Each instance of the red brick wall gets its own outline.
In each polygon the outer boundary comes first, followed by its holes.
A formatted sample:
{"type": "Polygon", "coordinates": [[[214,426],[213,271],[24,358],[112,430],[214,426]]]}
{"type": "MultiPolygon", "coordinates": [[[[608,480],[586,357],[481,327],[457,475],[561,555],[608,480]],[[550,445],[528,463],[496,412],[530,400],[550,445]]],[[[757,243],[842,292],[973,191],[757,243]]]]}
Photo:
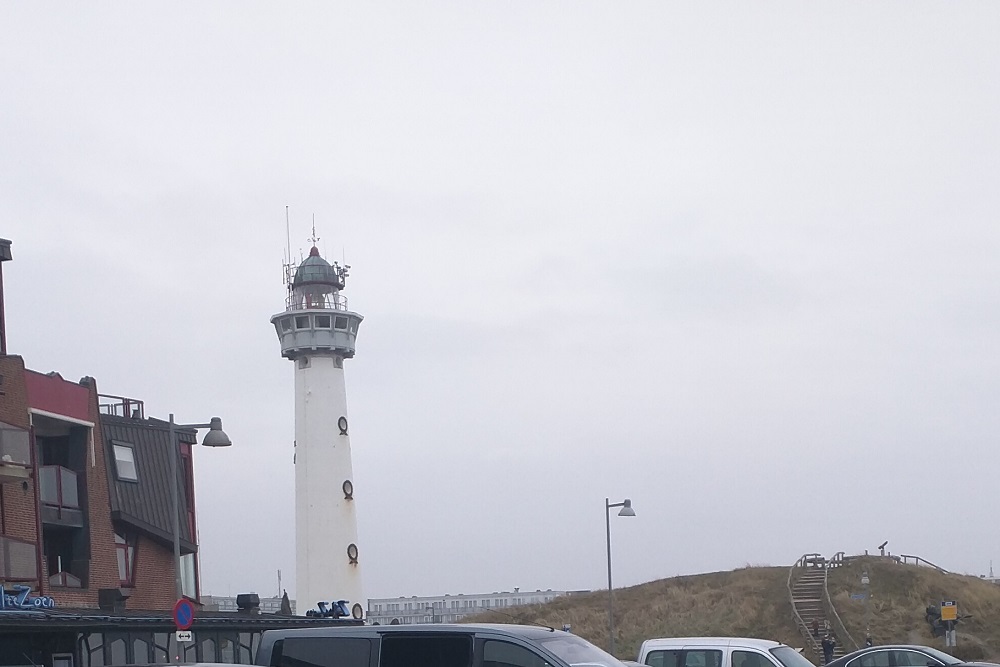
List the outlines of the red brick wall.
{"type": "Polygon", "coordinates": [[[108,470],[105,459],[105,446],[100,422],[96,381],[90,380],[86,387],[90,392],[88,421],[92,421],[96,425],[92,432],[94,458],[88,453],[86,471],[86,486],[88,505],[87,519],[90,532],[90,560],[89,575],[86,589],[69,589],[44,585],[46,594],[52,595],[61,606],[98,607],[98,590],[102,588],[118,588],[120,583],[110,504],[108,470]]]}
{"type": "MultiPolygon", "coordinates": [[[[27,488],[20,482],[13,482],[0,485],[0,506],[2,506],[2,525],[6,536],[38,544],[38,523],[37,506],[35,498],[34,475],[27,482],[27,488]]],[[[3,379],[0,389],[0,421],[25,429],[30,429],[27,393],[24,377],[25,370],[22,358],[14,355],[0,356],[0,375],[3,379]]]]}
{"type": "MultiPolygon", "coordinates": [[[[49,586],[47,567],[40,557],[41,579],[35,590],[54,597],[59,605],[65,607],[98,607],[98,589],[120,587],[110,502],[111,484],[105,444],[100,423],[96,382],[90,380],[81,387],[89,394],[87,420],[96,424],[92,431],[93,445],[93,460],[88,450],[84,476],[87,501],[87,520],[90,532],[89,575],[86,589],[71,589],[49,586]]],[[[128,609],[169,610],[175,602],[174,568],[171,548],[143,536],[138,539],[135,560],[135,587],[127,603],[128,609]]],[[[17,482],[0,485],[0,494],[5,535],[35,543],[41,548],[38,524],[38,507],[33,474],[26,490],[17,482]]],[[[0,389],[0,421],[25,429],[30,428],[29,401],[25,378],[26,371],[21,356],[0,356],[0,376],[4,377],[0,389]]],[[[81,386],[43,376],[49,384],[57,381],[66,383],[65,393],[77,395],[81,386]]],[[[46,405],[45,409],[61,414],[58,405],[46,405]]]]}
{"type": "Polygon", "coordinates": [[[172,548],[141,535],[137,543],[135,559],[135,586],[127,604],[129,609],[157,610],[172,609],[175,602],[175,580],[172,548]]]}

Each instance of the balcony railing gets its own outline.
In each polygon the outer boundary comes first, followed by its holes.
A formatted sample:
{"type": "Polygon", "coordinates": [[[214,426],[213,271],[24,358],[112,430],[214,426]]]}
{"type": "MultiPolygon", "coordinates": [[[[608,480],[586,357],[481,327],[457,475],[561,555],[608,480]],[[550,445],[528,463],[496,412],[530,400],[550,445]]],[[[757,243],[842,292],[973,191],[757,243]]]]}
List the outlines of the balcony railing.
{"type": "Polygon", "coordinates": [[[39,473],[39,484],[40,497],[43,504],[59,508],[80,509],[77,479],[77,473],[63,467],[54,465],[41,466],[39,473]]]}
{"type": "Polygon", "coordinates": [[[0,537],[0,574],[6,581],[34,581],[38,579],[36,544],[7,537],[0,537]]]}
{"type": "Polygon", "coordinates": [[[84,526],[84,517],[80,507],[80,496],[78,486],[78,477],[76,473],[60,466],[49,465],[39,468],[39,492],[41,503],[41,518],[43,523],[48,524],[79,528],[84,526]]]}
{"type": "Polygon", "coordinates": [[[50,586],[68,588],[82,588],[82,580],[71,573],[63,571],[54,574],[50,576],[48,581],[50,586]]]}
{"type": "Polygon", "coordinates": [[[31,448],[28,430],[0,422],[0,465],[22,466],[27,467],[31,465],[31,448]]]}

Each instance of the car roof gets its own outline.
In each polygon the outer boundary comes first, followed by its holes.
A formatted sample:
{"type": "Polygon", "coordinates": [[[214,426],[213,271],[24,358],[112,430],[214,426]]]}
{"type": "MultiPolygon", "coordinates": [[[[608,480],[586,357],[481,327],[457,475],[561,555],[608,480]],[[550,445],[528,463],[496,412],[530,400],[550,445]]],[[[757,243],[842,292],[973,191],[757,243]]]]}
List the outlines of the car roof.
{"type": "Polygon", "coordinates": [[[678,647],[691,645],[748,648],[754,648],[762,650],[767,650],[784,645],[775,641],[756,638],[726,637],[683,637],[679,638],[662,638],[650,639],[643,642],[643,649],[678,647]]]}
{"type": "Polygon", "coordinates": [[[854,658],[867,653],[882,650],[911,650],[926,651],[929,647],[922,645],[892,644],[884,644],[882,645],[874,645],[870,647],[863,647],[852,652],[839,657],[835,660],[830,662],[829,665],[842,665],[854,658]]]}
{"type": "Polygon", "coordinates": [[[272,637],[305,637],[346,635],[357,636],[370,636],[389,633],[464,633],[468,634],[484,631],[504,633],[526,638],[539,638],[556,634],[566,634],[562,631],[542,626],[503,624],[484,624],[470,623],[468,624],[441,624],[375,625],[331,627],[301,628],[272,630],[266,632],[272,637]]]}

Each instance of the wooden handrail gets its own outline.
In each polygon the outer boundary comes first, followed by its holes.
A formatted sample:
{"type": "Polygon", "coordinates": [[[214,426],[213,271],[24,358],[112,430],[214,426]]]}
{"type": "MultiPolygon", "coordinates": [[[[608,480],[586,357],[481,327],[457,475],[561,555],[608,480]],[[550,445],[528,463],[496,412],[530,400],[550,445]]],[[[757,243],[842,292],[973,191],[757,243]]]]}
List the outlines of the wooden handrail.
{"type": "MultiPolygon", "coordinates": [[[[828,582],[829,567],[824,572],[823,592],[825,605],[836,623],[835,634],[839,635],[842,639],[850,641],[853,645],[855,650],[860,648],[859,644],[855,641],[846,628],[837,610],[829,593],[828,582]]],[[[843,564],[844,552],[840,551],[830,559],[830,562],[839,564],[838,566],[843,564]]]]}
{"type": "Polygon", "coordinates": [[[809,646],[815,655],[821,655],[819,645],[809,628],[799,613],[795,603],[793,591],[793,581],[796,577],[796,573],[797,569],[804,569],[811,563],[817,562],[817,558],[822,559],[821,555],[813,553],[814,554],[804,554],[796,563],[791,566],[786,583],[791,607],[793,620],[802,635],[807,639],[809,646]]]}
{"type": "Polygon", "coordinates": [[[950,572],[939,566],[921,557],[913,555],[901,555],[899,557],[901,561],[906,564],[910,564],[911,559],[913,565],[919,565],[922,563],[944,574],[950,574],[950,572]]]}

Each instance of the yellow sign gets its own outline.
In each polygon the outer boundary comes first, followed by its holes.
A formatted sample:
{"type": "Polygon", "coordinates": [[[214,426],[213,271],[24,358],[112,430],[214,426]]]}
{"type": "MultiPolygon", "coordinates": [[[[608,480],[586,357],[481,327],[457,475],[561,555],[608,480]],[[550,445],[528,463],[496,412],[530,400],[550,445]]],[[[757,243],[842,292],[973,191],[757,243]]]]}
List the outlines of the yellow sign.
{"type": "Polygon", "coordinates": [[[957,604],[953,601],[948,602],[942,602],[940,609],[941,615],[940,617],[942,621],[957,621],[957,604]]]}

